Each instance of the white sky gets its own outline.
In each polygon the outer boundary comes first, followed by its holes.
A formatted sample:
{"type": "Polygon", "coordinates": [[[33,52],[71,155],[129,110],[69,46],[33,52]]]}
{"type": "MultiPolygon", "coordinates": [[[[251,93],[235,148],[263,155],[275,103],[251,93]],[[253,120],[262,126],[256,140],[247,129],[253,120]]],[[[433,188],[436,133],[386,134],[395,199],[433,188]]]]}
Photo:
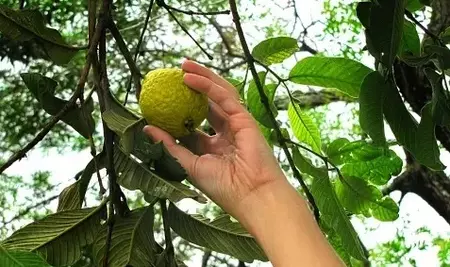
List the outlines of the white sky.
{"type": "MultiPolygon", "coordinates": [[[[368,248],[372,248],[380,243],[392,240],[395,236],[397,229],[408,228],[404,231],[411,236],[407,238],[407,242],[413,243],[418,240],[426,240],[431,241],[424,236],[416,236],[414,231],[423,226],[430,228],[434,236],[442,236],[448,238],[450,231],[450,227],[444,219],[442,218],[420,198],[412,194],[408,194],[403,200],[400,207],[400,218],[394,222],[386,222],[382,223],[372,219],[365,222],[372,228],[377,229],[367,233],[363,224],[358,220],[354,220],[355,226],[360,234],[362,241],[368,248]]],[[[59,154],[55,150],[51,150],[47,153],[38,150],[34,150],[27,155],[28,157],[16,163],[5,172],[11,175],[21,175],[27,179],[31,179],[31,174],[37,171],[51,171],[51,181],[56,184],[62,182],[60,190],[72,182],[74,174],[83,169],[90,159],[90,155],[88,151],[78,152],[66,152],[59,154]]],[[[321,16],[322,2],[309,0],[310,1],[298,1],[298,9],[304,24],[307,25],[313,20],[321,16]]],[[[437,248],[421,251],[416,249],[410,254],[417,262],[418,266],[440,266],[436,255],[437,248]]],[[[254,23],[271,23],[270,20],[248,23],[244,23],[244,30],[251,32],[251,36],[257,40],[263,40],[265,34],[253,31],[254,23]]],[[[268,5],[273,5],[272,1],[257,1],[259,7],[253,8],[252,12],[257,13],[262,10],[268,5]]],[[[448,155],[444,155],[442,160],[446,165],[450,163],[450,159],[448,155]]],[[[193,211],[194,206],[191,206],[189,201],[185,201],[183,207],[188,208],[193,211]]],[[[273,9],[275,15],[282,15],[281,10],[274,6],[273,9]]],[[[365,58],[364,63],[371,67],[371,63],[370,58],[365,58]]],[[[391,194],[396,201],[399,197],[399,193],[398,192],[391,194]]],[[[328,47],[330,43],[317,43],[322,47],[328,47]]],[[[291,67],[296,60],[292,59],[287,62],[291,67]]],[[[222,15],[221,19],[226,20],[231,18],[222,15]]],[[[199,257],[191,260],[198,263],[199,257]]],[[[52,206],[56,208],[56,202],[53,202],[52,206]]],[[[316,31],[320,31],[320,26],[316,28],[316,31]]],[[[286,0],[280,2],[281,6],[286,0]]]]}

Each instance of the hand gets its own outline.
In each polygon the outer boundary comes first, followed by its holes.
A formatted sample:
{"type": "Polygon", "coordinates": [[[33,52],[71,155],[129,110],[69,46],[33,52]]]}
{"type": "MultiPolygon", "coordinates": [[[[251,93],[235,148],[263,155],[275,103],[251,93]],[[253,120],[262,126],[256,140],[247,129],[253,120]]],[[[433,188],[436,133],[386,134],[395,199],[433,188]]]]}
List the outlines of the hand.
{"type": "Polygon", "coordinates": [[[174,138],[161,129],[154,126],[145,126],[144,131],[155,141],[162,141],[173,156],[178,159],[180,163],[187,171],[191,178],[191,182],[214,201],[232,215],[237,215],[240,204],[245,198],[250,196],[264,185],[267,185],[280,180],[285,181],[286,179],[279,165],[253,117],[240,102],[237,90],[227,81],[208,69],[192,61],[187,60],[182,64],[182,68],[186,73],[183,81],[192,89],[207,95],[210,101],[210,107],[207,119],[216,133],[213,137],[199,131],[180,140],[184,145],[177,144],[174,138]]]}

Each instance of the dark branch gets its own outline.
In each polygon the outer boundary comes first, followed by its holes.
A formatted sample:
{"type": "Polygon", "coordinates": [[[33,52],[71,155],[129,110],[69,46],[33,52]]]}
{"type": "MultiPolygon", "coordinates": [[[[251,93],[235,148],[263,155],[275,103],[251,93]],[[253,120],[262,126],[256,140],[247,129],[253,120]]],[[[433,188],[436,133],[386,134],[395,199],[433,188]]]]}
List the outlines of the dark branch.
{"type": "MultiPolygon", "coordinates": [[[[208,59],[212,60],[213,58],[198,42],[189,32],[186,27],[182,24],[180,22],[172,12],[170,9],[163,5],[162,7],[166,9],[166,10],[169,14],[186,34],[191,38],[194,42],[208,58],[208,59]]],[[[157,3],[159,2],[158,0],[157,3]]]]}
{"type": "Polygon", "coordinates": [[[59,197],[59,195],[55,195],[39,202],[33,205],[28,207],[21,211],[8,221],[4,222],[4,226],[22,217],[27,214],[32,210],[34,210],[34,209],[48,204],[59,197]]]}
{"type": "Polygon", "coordinates": [[[108,21],[108,28],[110,29],[111,33],[114,38],[115,39],[120,51],[124,57],[126,61],[131,72],[131,73],[134,83],[136,90],[137,97],[139,96],[141,89],[141,78],[142,76],[139,69],[136,65],[135,61],[134,61],[121,34],[114,21],[113,21],[111,17],[108,21]]]}
{"type": "Polygon", "coordinates": [[[405,13],[406,17],[412,21],[419,27],[430,37],[439,43],[442,43],[440,39],[440,38],[430,31],[415,18],[412,13],[407,10],[405,10],[405,13]]]}
{"type": "MultiPolygon", "coordinates": [[[[136,46],[133,62],[136,64],[142,42],[151,16],[151,12],[153,7],[154,0],[151,0],[150,3],[145,20],[138,42],[136,46]]],[[[127,84],[126,94],[125,96],[124,105],[128,104],[127,103],[129,94],[131,90],[131,78],[129,78],[127,84]]],[[[136,95],[138,98],[139,93],[136,87],[136,95]]]]}
{"type": "Polygon", "coordinates": [[[83,69],[81,76],[76,89],[74,93],[67,103],[44,127],[35,137],[34,139],[23,148],[17,152],[6,161],[0,168],[0,174],[2,173],[15,162],[23,158],[26,154],[29,151],[41,141],[61,119],[65,115],[76,106],[76,103],[83,91],[86,82],[93,58],[95,56],[96,48],[100,38],[101,33],[104,27],[104,22],[102,21],[98,24],[88,52],[86,62],[83,69]]]}
{"type": "Polygon", "coordinates": [[[167,4],[166,4],[164,0],[156,0],[157,4],[162,7],[166,9],[172,10],[176,12],[185,14],[190,15],[219,15],[223,14],[226,15],[230,14],[230,10],[218,11],[204,12],[200,11],[182,10],[171,6],[167,4]]]}
{"type": "Polygon", "coordinates": [[[255,65],[255,61],[250,51],[240,22],[240,18],[238,12],[236,2],[235,0],[229,0],[230,7],[233,18],[240,40],[247,62],[249,68],[251,72],[260,96],[262,103],[268,112],[271,121],[274,126],[275,124],[275,131],[277,135],[278,140],[284,152],[293,172],[294,176],[300,183],[309,202],[313,209],[314,215],[318,223],[320,217],[319,210],[312,195],[303,179],[303,177],[295,166],[294,162],[275,117],[271,110],[269,101],[267,96],[264,91],[263,87],[258,75],[255,65]]]}

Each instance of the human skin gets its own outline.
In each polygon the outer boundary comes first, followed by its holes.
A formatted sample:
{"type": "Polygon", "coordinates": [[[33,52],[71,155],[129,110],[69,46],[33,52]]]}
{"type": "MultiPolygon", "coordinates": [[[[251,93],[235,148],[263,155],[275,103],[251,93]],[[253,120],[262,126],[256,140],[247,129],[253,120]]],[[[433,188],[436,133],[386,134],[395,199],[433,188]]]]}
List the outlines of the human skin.
{"type": "Polygon", "coordinates": [[[155,141],[162,141],[170,152],[188,172],[191,182],[227,212],[238,220],[257,240],[274,266],[345,266],[324,237],[313,216],[306,202],[288,182],[264,137],[261,133],[255,120],[240,102],[237,90],[227,81],[212,71],[190,60],[185,60],[182,64],[182,68],[185,72],[184,81],[190,88],[208,96],[210,101],[210,110],[207,120],[216,133],[212,137],[200,131],[180,140],[182,144],[177,143],[171,135],[161,129],[151,125],[145,126],[144,131],[155,141]]]}

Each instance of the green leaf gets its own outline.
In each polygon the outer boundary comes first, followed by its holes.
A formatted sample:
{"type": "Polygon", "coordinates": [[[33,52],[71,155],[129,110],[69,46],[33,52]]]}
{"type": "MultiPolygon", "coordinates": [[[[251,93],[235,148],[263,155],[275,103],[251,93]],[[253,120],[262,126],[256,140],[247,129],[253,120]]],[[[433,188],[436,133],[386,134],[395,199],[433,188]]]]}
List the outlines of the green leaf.
{"type": "Polygon", "coordinates": [[[244,95],[245,83],[244,81],[240,81],[233,78],[226,78],[227,81],[234,87],[235,87],[241,97],[242,99],[244,95]]]}
{"type": "MultiPolygon", "coordinates": [[[[55,97],[54,95],[57,82],[52,79],[46,77],[36,73],[22,73],[21,76],[25,84],[47,113],[54,116],[67,105],[68,101],[55,97]]],[[[79,107],[74,108],[66,113],[66,115],[62,117],[62,121],[70,125],[75,130],[80,133],[83,137],[88,138],[94,131],[94,127],[95,123],[91,114],[93,110],[93,101],[92,98],[85,102],[81,108],[79,107]]]]}
{"type": "Polygon", "coordinates": [[[372,159],[364,160],[355,159],[351,160],[347,159],[348,161],[341,167],[341,171],[344,176],[352,176],[366,179],[371,182],[377,185],[385,185],[389,181],[391,177],[399,174],[403,166],[403,162],[392,150],[388,150],[379,156],[372,159]]]}
{"type": "Polygon", "coordinates": [[[406,8],[409,12],[413,13],[424,8],[423,2],[422,4],[420,0],[406,0],[406,8]]]}
{"type": "Polygon", "coordinates": [[[328,176],[324,175],[325,176],[314,177],[311,188],[311,192],[321,213],[321,218],[337,233],[338,233],[341,239],[343,248],[352,256],[361,260],[365,260],[365,256],[357,234],[338,199],[328,176]]]}
{"type": "Polygon", "coordinates": [[[388,221],[393,221],[397,219],[399,210],[397,205],[390,205],[393,204],[381,200],[383,193],[374,186],[368,184],[365,180],[350,176],[347,176],[336,181],[335,187],[337,196],[344,207],[353,213],[358,214],[362,214],[368,217],[373,216],[373,209],[375,208],[379,220],[388,221]]]}
{"type": "Polygon", "coordinates": [[[281,63],[295,53],[300,50],[296,39],[289,37],[276,37],[267,39],[261,42],[255,46],[252,52],[253,57],[260,62],[266,65],[281,63]]]}
{"type": "MultiPolygon", "coordinates": [[[[147,207],[134,210],[125,217],[117,216],[114,225],[113,231],[111,237],[111,241],[107,267],[119,267],[126,266],[141,267],[154,266],[157,258],[157,254],[162,253],[162,248],[156,242],[153,235],[154,216],[153,207],[147,207]]],[[[93,245],[93,256],[97,266],[104,266],[106,242],[108,229],[108,225],[106,223],[100,231],[93,245]]]]}
{"type": "Polygon", "coordinates": [[[450,27],[448,27],[439,35],[441,39],[444,43],[445,44],[449,44],[450,42],[450,27]]]}
{"type": "Polygon", "coordinates": [[[415,24],[406,20],[405,19],[404,24],[403,34],[398,55],[401,56],[408,53],[413,55],[416,56],[420,56],[421,52],[420,42],[420,38],[417,32],[415,24]]]}
{"type": "Polygon", "coordinates": [[[435,56],[435,55],[433,52],[432,54],[428,54],[421,56],[414,56],[408,55],[406,54],[402,55],[400,59],[408,65],[412,67],[416,67],[424,65],[431,61],[435,56]]]}
{"type": "Polygon", "coordinates": [[[51,267],[42,257],[35,253],[24,251],[11,250],[7,250],[0,245],[0,266],[9,267],[51,267]]]}
{"type": "Polygon", "coordinates": [[[402,37],[403,36],[404,12],[406,0],[399,0],[395,1],[387,0],[377,0],[378,4],[372,4],[370,11],[370,20],[369,27],[366,28],[366,38],[367,36],[373,49],[369,49],[373,56],[379,59],[387,66],[391,66],[399,50],[402,37]],[[373,53],[374,50],[377,53],[373,53]]]}
{"type": "Polygon", "coordinates": [[[386,140],[384,128],[383,112],[384,92],[384,79],[379,72],[373,72],[366,76],[362,85],[359,99],[360,111],[359,119],[361,127],[372,139],[376,145],[383,146],[386,144],[386,140]]]}
{"type": "Polygon", "coordinates": [[[347,266],[352,266],[350,262],[350,256],[348,252],[345,249],[342,244],[342,240],[338,233],[337,233],[328,225],[322,219],[320,222],[320,226],[322,230],[325,234],[329,243],[330,243],[339,256],[346,265],[347,266]]]}
{"type": "Polygon", "coordinates": [[[65,42],[60,33],[56,30],[46,27],[44,17],[38,10],[30,9],[26,9],[18,11],[14,10],[0,4],[0,32],[11,39],[20,42],[34,40],[37,44],[41,45],[50,59],[57,64],[62,65],[69,62],[81,48],[70,46],[65,42]]]}
{"type": "Polygon", "coordinates": [[[314,166],[311,161],[302,155],[297,148],[292,149],[293,154],[293,158],[295,166],[303,173],[305,173],[312,176],[313,177],[320,177],[327,176],[328,171],[325,169],[314,166]]]}
{"type": "Polygon", "coordinates": [[[358,18],[361,23],[365,28],[369,28],[370,26],[370,16],[371,12],[372,4],[371,2],[358,2],[357,4],[356,13],[358,18]]]}
{"type": "Polygon", "coordinates": [[[144,193],[149,194],[156,197],[168,199],[173,202],[177,202],[185,198],[192,198],[202,203],[206,202],[206,199],[198,193],[181,183],[167,180],[160,177],[147,166],[142,163],[139,163],[116,147],[114,151],[114,161],[115,169],[118,174],[117,182],[122,186],[130,190],[134,190],[138,189],[144,193]]]}
{"type": "MultiPolygon", "coordinates": [[[[249,88],[247,94],[247,104],[250,112],[256,120],[264,126],[268,128],[273,128],[275,127],[272,122],[270,115],[266,108],[261,101],[261,97],[254,81],[252,80],[249,85],[249,88]]],[[[276,90],[278,86],[277,84],[269,84],[264,86],[264,90],[265,94],[268,98],[272,114],[276,117],[278,113],[273,101],[276,90]]],[[[265,76],[265,72],[264,75],[261,71],[260,76],[260,80],[263,81],[265,76]]]]}
{"type": "Polygon", "coordinates": [[[96,159],[92,159],[87,165],[83,171],[80,177],[76,182],[69,186],[64,189],[59,196],[59,199],[57,211],[81,209],[83,203],[85,199],[85,195],[92,176],[97,170],[99,171],[105,168],[105,158],[106,154],[102,152],[96,156],[96,159]]]}
{"type": "Polygon", "coordinates": [[[433,69],[429,68],[425,68],[424,71],[433,88],[432,104],[432,108],[431,112],[432,112],[433,121],[438,125],[446,126],[444,125],[450,125],[450,113],[449,98],[446,92],[443,87],[442,82],[442,76],[436,73],[433,69]]]}
{"type": "Polygon", "coordinates": [[[298,105],[290,103],[288,109],[288,115],[289,119],[293,132],[295,136],[299,141],[309,145],[315,152],[321,154],[321,139],[319,130],[318,126],[314,123],[308,114],[302,111],[298,105]]]}
{"type": "Polygon", "coordinates": [[[432,104],[428,102],[423,108],[421,112],[421,120],[417,130],[416,139],[413,156],[424,165],[434,170],[444,170],[445,167],[440,160],[440,151],[437,142],[435,134],[435,124],[432,117],[432,104]]]}
{"type": "Polygon", "coordinates": [[[444,70],[450,69],[450,49],[447,47],[440,46],[434,45],[427,45],[425,49],[427,53],[434,53],[438,56],[439,68],[443,69],[444,70]]]}
{"type": "Polygon", "coordinates": [[[43,219],[32,223],[15,232],[0,244],[9,250],[21,250],[40,253],[51,265],[60,266],[70,265],[76,262],[82,255],[82,248],[92,243],[101,225],[100,222],[105,211],[105,202],[100,207],[77,210],[64,211],[49,215],[43,219]]]}
{"type": "Polygon", "coordinates": [[[393,221],[397,219],[399,215],[399,207],[392,198],[388,197],[384,197],[384,198],[378,200],[376,205],[372,205],[372,216],[377,219],[381,221],[393,221]]]}
{"type": "Polygon", "coordinates": [[[127,155],[132,154],[138,158],[146,164],[153,164],[158,175],[167,180],[180,182],[187,178],[186,172],[180,164],[165,148],[162,143],[154,144],[143,131],[143,129],[146,124],[145,119],[139,117],[135,115],[118,102],[115,102],[111,109],[103,113],[102,116],[107,126],[119,136],[120,140],[119,142],[121,150],[127,155]]]}
{"type": "Polygon", "coordinates": [[[341,91],[349,96],[357,98],[359,95],[360,87],[366,75],[373,71],[372,70],[359,62],[346,58],[324,57],[308,57],[298,62],[291,71],[289,75],[289,80],[295,83],[306,85],[317,86],[328,88],[334,88],[341,91]]]}
{"type": "Polygon", "coordinates": [[[253,237],[248,234],[240,224],[231,221],[229,215],[223,215],[211,221],[200,215],[190,215],[183,212],[171,203],[168,210],[168,221],[171,228],[183,238],[191,242],[214,251],[230,255],[245,262],[251,262],[255,260],[267,261],[268,260],[263,251],[259,246],[253,237]]]}
{"type": "Polygon", "coordinates": [[[344,138],[338,138],[330,143],[327,147],[326,150],[326,154],[328,157],[334,164],[339,165],[343,162],[341,149],[350,142],[348,139],[344,138]]]}

